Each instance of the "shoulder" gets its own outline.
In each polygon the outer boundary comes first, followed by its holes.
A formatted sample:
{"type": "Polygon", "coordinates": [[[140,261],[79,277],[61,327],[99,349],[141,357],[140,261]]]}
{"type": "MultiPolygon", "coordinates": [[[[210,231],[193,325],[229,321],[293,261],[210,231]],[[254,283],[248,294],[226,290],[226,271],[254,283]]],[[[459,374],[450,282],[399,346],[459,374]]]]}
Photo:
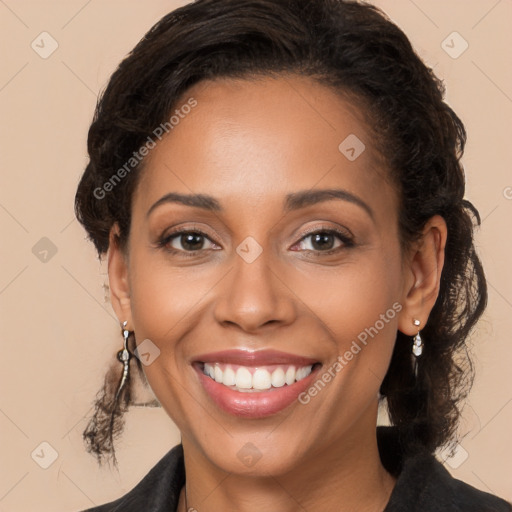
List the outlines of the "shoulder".
{"type": "Polygon", "coordinates": [[[453,477],[441,463],[432,454],[421,454],[405,460],[403,467],[391,496],[386,512],[412,511],[431,512],[512,512],[512,505],[504,500],[492,494],[477,489],[453,477]]]}
{"type": "Polygon", "coordinates": [[[127,512],[139,512],[143,510],[149,512],[171,511],[176,509],[180,492],[185,480],[183,453],[183,448],[181,444],[171,449],[143,478],[133,489],[123,496],[116,500],[84,511],[83,512],[127,512]]]}

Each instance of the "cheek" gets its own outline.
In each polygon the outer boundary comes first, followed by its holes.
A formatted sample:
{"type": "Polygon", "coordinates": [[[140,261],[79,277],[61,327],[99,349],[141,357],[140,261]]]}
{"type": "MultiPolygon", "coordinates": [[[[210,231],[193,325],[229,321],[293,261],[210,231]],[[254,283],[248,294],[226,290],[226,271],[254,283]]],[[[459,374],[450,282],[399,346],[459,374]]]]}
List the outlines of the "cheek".
{"type": "Polygon", "coordinates": [[[366,389],[368,396],[372,396],[378,389],[387,371],[396,338],[398,317],[402,308],[400,291],[401,271],[398,253],[388,254],[384,251],[372,250],[357,262],[345,268],[341,267],[331,272],[328,277],[304,280],[294,289],[299,297],[304,297],[307,305],[324,326],[325,334],[330,340],[339,364],[335,364],[336,358],[326,368],[331,368],[331,372],[341,376],[337,381],[345,400],[350,396],[363,396],[366,389]],[[348,393],[349,389],[355,393],[348,393]]]}
{"type": "Polygon", "coordinates": [[[403,307],[400,292],[400,264],[398,259],[388,259],[383,258],[375,267],[375,272],[361,281],[361,288],[349,314],[358,321],[350,329],[349,336],[343,338],[345,343],[349,339],[350,346],[346,347],[343,356],[348,371],[346,377],[350,377],[350,386],[355,390],[366,389],[369,395],[375,394],[379,389],[388,369],[396,339],[399,314],[403,307]]]}
{"type": "MultiPolygon", "coordinates": [[[[400,297],[400,264],[396,257],[387,257],[379,250],[374,249],[356,257],[339,266],[314,272],[303,273],[299,276],[287,272],[287,283],[294,293],[324,325],[327,332],[335,338],[353,338],[380,319],[380,314],[385,314],[400,297]]],[[[393,320],[395,316],[392,309],[393,320]]]]}
{"type": "Polygon", "coordinates": [[[155,340],[156,343],[164,340],[168,343],[182,335],[184,329],[194,323],[193,319],[197,314],[212,288],[213,280],[211,273],[204,272],[197,268],[173,268],[161,262],[159,258],[152,258],[142,253],[135,255],[131,263],[131,304],[134,326],[138,334],[155,340]]]}
{"type": "Polygon", "coordinates": [[[196,322],[197,309],[209,288],[203,280],[193,273],[176,271],[157,263],[142,252],[137,255],[134,251],[131,260],[131,304],[133,323],[138,346],[149,341],[154,352],[158,354],[150,364],[142,366],[149,385],[167,413],[180,429],[186,428],[187,421],[192,421],[187,415],[187,399],[191,400],[189,394],[183,392],[183,371],[188,372],[192,369],[187,366],[184,345],[180,341],[196,322]]]}

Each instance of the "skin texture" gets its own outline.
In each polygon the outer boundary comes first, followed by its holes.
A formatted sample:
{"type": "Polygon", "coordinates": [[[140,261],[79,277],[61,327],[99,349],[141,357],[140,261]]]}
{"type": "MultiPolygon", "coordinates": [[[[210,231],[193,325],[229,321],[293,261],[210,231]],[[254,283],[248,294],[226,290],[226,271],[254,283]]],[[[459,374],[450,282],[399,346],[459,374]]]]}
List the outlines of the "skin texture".
{"type": "MultiPolygon", "coordinates": [[[[385,507],[395,481],[380,465],[375,433],[379,388],[391,358],[397,329],[413,337],[417,332],[414,317],[424,326],[437,297],[446,241],[446,224],[440,216],[431,218],[420,241],[408,254],[401,254],[398,236],[398,199],[359,110],[333,91],[304,77],[285,76],[253,80],[222,79],[198,84],[185,93],[183,104],[192,95],[199,103],[149,154],[132,203],[132,224],[126,253],[116,243],[117,226],[112,229],[108,263],[112,303],[120,322],[127,320],[139,343],[148,338],[160,349],[160,356],[144,369],[153,392],[181,431],[186,463],[188,506],[203,512],[215,511],[294,510],[380,511],[385,507]],[[220,410],[205,393],[191,364],[199,354],[234,348],[255,350],[269,348],[316,359],[327,369],[348,350],[358,334],[374,324],[396,302],[402,310],[306,405],[297,402],[273,416],[257,419],[240,419],[220,410]],[[284,196],[299,190],[342,188],[366,202],[373,215],[351,201],[332,199],[284,213],[284,196]],[[218,200],[223,210],[212,212],[176,203],[163,203],[146,216],[151,206],[168,192],[209,194],[218,200]],[[175,255],[157,243],[175,227],[206,232],[202,250],[186,251],[178,236],[167,244],[178,251],[175,255]],[[328,240],[336,252],[314,245],[306,230],[339,229],[353,238],[353,247],[333,235],[328,240]],[[355,161],[349,161],[337,148],[349,134],[355,134],[367,148],[355,161]],[[248,235],[263,248],[259,258],[248,264],[235,250],[248,235]],[[236,454],[248,443],[255,445],[262,456],[257,463],[247,468],[236,454]]],[[[183,492],[179,510],[186,510],[183,492]]]]}

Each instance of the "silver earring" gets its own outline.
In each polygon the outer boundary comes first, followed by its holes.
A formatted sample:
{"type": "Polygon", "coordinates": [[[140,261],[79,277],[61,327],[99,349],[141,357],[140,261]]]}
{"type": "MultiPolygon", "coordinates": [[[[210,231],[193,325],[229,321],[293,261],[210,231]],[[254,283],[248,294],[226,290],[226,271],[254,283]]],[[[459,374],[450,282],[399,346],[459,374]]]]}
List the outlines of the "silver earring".
{"type": "Polygon", "coordinates": [[[131,356],[128,350],[127,345],[128,340],[130,332],[126,329],[127,321],[124,321],[122,325],[122,332],[124,340],[124,348],[119,351],[117,355],[119,361],[123,363],[123,372],[121,380],[118,389],[116,393],[116,401],[123,388],[128,378],[129,372],[129,361],[131,356]]]}
{"type": "Polygon", "coordinates": [[[418,333],[414,336],[413,340],[412,351],[412,358],[414,373],[415,377],[417,377],[418,371],[418,359],[421,355],[423,351],[424,345],[422,339],[420,335],[419,324],[420,326],[420,320],[414,318],[413,324],[418,327],[418,333]]]}

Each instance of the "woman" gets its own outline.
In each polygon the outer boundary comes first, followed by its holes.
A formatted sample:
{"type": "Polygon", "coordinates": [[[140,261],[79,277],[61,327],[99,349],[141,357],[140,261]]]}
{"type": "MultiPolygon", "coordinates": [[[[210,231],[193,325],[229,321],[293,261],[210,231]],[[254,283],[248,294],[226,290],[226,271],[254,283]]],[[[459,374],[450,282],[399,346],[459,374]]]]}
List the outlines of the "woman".
{"type": "Polygon", "coordinates": [[[406,36],[375,7],[337,0],[200,0],[170,13],[154,26],[114,73],[97,107],[88,142],[90,160],[76,194],[76,213],[101,256],[107,254],[112,304],[122,327],[124,343],[96,402],[96,411],[83,436],[100,462],[115,456],[113,440],[122,430],[122,413],[129,407],[135,368],[180,430],[183,443],[171,450],[132,491],[114,502],[90,510],[307,511],[511,511],[507,502],[452,478],[432,454],[439,447],[453,444],[459,416],[458,402],[466,395],[471,378],[464,342],[486,306],[485,276],[473,245],[473,220],[479,223],[478,211],[464,198],[464,174],[460,161],[466,140],[462,122],[443,101],[443,86],[415,54],[406,36]],[[387,405],[392,426],[376,428],[379,403],[387,405]]]}

